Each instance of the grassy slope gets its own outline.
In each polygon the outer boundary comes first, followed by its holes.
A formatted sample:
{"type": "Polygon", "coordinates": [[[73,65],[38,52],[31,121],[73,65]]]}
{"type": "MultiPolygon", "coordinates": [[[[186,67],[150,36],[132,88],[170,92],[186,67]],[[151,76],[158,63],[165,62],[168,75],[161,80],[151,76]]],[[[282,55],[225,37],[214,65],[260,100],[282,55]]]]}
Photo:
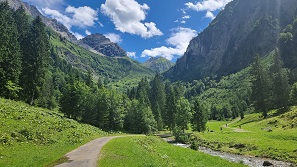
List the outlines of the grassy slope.
{"type": "Polygon", "coordinates": [[[0,166],[44,166],[58,159],[64,155],[69,151],[97,137],[108,135],[107,133],[102,131],[99,129],[89,125],[81,124],[75,121],[66,118],[61,114],[55,111],[51,111],[39,108],[33,107],[23,103],[2,99],[0,97],[0,166]]]}
{"type": "Polygon", "coordinates": [[[154,72],[144,66],[143,67],[141,63],[134,61],[128,57],[114,58],[109,57],[96,54],[90,51],[70,42],[66,40],[61,40],[57,34],[53,33],[50,39],[51,43],[54,47],[56,52],[64,59],[75,67],[82,70],[86,72],[86,71],[90,69],[94,72],[95,78],[98,77],[108,78],[109,86],[119,89],[124,89],[136,86],[141,79],[146,76],[151,78],[154,74],[154,72]]]}
{"type": "Polygon", "coordinates": [[[199,133],[198,135],[203,139],[204,146],[210,147],[214,149],[219,150],[235,153],[265,157],[297,163],[297,107],[291,107],[287,113],[277,116],[272,116],[277,115],[275,111],[270,112],[271,117],[267,119],[263,119],[260,114],[254,114],[246,115],[244,119],[240,120],[229,125],[225,127],[226,122],[209,122],[207,126],[212,130],[214,130],[214,132],[199,133]],[[247,132],[234,132],[240,127],[247,132]],[[236,148],[236,144],[242,144],[245,146],[242,148],[236,148]],[[223,127],[223,132],[219,131],[221,126],[223,127]]]}
{"type": "Polygon", "coordinates": [[[141,166],[145,167],[148,166],[152,167],[156,166],[160,166],[164,167],[169,166],[203,167],[214,166],[245,166],[241,164],[231,163],[225,160],[207,155],[193,150],[179,147],[171,145],[167,143],[163,140],[159,138],[155,137],[131,137],[127,138],[118,138],[111,141],[104,147],[101,153],[101,157],[98,166],[104,167],[123,166],[121,167],[128,166],[126,167],[141,166]]]}

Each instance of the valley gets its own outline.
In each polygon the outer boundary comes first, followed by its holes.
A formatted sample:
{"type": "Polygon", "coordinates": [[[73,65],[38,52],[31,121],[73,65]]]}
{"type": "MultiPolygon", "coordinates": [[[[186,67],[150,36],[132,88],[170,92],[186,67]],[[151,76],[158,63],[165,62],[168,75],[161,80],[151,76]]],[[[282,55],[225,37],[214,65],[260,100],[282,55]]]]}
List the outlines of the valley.
{"type": "Polygon", "coordinates": [[[163,7],[155,4],[164,2],[149,2],[141,4],[139,0],[112,0],[80,2],[65,0],[58,2],[27,0],[0,0],[0,166],[24,167],[28,166],[104,166],[108,167],[119,166],[194,166],[284,166],[293,167],[297,165],[297,16],[297,0],[265,0],[228,0],[220,2],[216,0],[189,1],[172,3],[166,9],[182,14],[182,18],[168,17],[177,28],[168,28],[163,17],[152,14],[148,11],[163,7]],[[190,148],[175,147],[171,142],[188,145],[190,148]],[[198,25],[205,24],[205,29],[190,29],[198,25]],[[97,3],[97,10],[92,9],[92,3],[97,3]],[[149,17],[157,22],[146,22],[149,17]],[[197,15],[201,19],[201,23],[197,23],[197,15]],[[206,7],[211,2],[216,5],[206,7]],[[202,17],[202,12],[208,12],[202,17]],[[167,143],[162,137],[167,137],[167,143]]]}

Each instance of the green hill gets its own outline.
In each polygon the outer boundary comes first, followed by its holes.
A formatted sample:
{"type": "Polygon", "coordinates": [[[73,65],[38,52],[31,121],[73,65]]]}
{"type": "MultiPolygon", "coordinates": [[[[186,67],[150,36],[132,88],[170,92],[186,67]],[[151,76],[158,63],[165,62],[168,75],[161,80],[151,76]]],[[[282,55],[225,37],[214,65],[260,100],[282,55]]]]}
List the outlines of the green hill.
{"type": "Polygon", "coordinates": [[[217,150],[239,154],[256,156],[270,158],[277,160],[289,161],[297,164],[297,158],[296,150],[297,140],[297,107],[294,106],[287,109],[273,110],[270,112],[268,118],[264,120],[261,114],[254,114],[246,115],[244,119],[236,119],[231,122],[225,122],[211,121],[206,125],[214,132],[199,133],[202,145],[217,150]],[[222,132],[220,129],[222,126],[222,132]]]}
{"type": "Polygon", "coordinates": [[[23,166],[44,166],[58,159],[71,150],[97,137],[109,135],[108,133],[90,125],[82,124],[70,119],[68,119],[58,112],[30,106],[21,102],[17,102],[9,100],[1,99],[0,100],[0,166],[23,166]]]}
{"type": "Polygon", "coordinates": [[[151,58],[142,64],[146,67],[156,72],[161,73],[162,73],[170,69],[170,68],[175,64],[170,61],[162,57],[159,57],[155,58],[153,57],[151,58]]]}

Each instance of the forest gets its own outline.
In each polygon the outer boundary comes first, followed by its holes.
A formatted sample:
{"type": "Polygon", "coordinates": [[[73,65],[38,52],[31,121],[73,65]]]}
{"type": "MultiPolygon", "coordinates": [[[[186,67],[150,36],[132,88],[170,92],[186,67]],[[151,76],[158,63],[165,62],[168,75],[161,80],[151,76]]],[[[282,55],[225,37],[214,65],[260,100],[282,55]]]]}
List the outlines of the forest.
{"type": "Polygon", "coordinates": [[[296,76],[292,67],[292,61],[286,58],[295,56],[294,45],[296,40],[297,21],[288,26],[281,34],[278,43],[279,47],[274,50],[268,57],[264,58],[254,55],[254,63],[249,67],[235,74],[221,78],[209,77],[188,83],[180,82],[171,83],[160,74],[156,74],[153,78],[144,77],[136,87],[131,87],[123,91],[119,91],[107,86],[107,81],[103,81],[101,77],[94,82],[93,72],[89,70],[86,74],[71,65],[57,54],[57,50],[51,43],[50,38],[54,32],[45,26],[40,17],[31,18],[22,7],[15,11],[11,9],[7,3],[0,3],[0,34],[1,38],[0,45],[0,96],[9,99],[26,102],[31,105],[52,109],[58,109],[69,118],[98,127],[106,131],[119,131],[149,134],[166,129],[175,132],[183,132],[189,129],[200,132],[205,131],[207,120],[227,120],[238,117],[244,118],[245,113],[261,112],[265,119],[269,110],[283,108],[297,103],[297,91],[296,76]]]}

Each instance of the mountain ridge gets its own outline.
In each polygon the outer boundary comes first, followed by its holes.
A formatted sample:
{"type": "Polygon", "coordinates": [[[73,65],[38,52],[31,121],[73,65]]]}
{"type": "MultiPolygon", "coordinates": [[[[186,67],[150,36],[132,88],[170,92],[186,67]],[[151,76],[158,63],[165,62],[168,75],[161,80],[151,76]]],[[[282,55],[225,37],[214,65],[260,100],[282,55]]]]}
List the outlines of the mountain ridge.
{"type": "Polygon", "coordinates": [[[297,1],[293,0],[282,1],[280,0],[254,0],[253,3],[251,1],[239,0],[234,0],[227,4],[226,6],[210,24],[207,28],[196,37],[192,39],[183,57],[176,61],[176,65],[163,75],[172,81],[176,81],[181,80],[186,81],[190,81],[210,76],[219,78],[223,76],[237,72],[251,64],[255,55],[258,54],[263,57],[273,50],[276,46],[280,31],[293,20],[296,12],[297,1]]]}

